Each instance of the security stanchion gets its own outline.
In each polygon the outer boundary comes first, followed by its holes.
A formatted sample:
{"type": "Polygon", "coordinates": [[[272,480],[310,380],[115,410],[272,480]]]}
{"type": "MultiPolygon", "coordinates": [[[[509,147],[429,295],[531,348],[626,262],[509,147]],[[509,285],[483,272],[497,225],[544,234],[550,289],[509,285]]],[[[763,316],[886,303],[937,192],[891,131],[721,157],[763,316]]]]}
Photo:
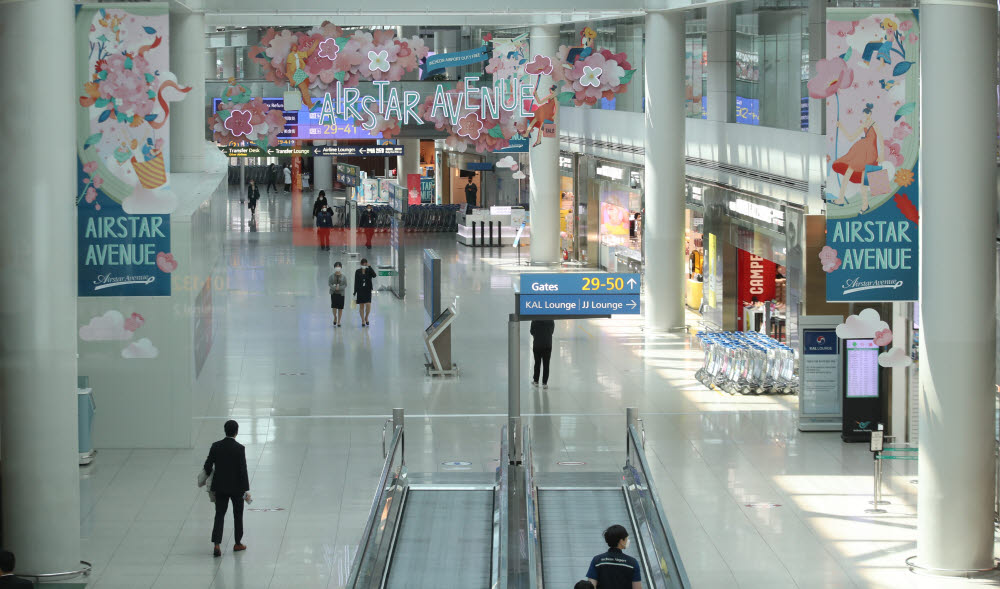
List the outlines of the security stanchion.
{"type": "Polygon", "coordinates": [[[883,425],[879,424],[877,430],[871,432],[870,449],[873,455],[874,467],[874,486],[873,501],[868,502],[873,507],[865,510],[866,513],[875,514],[887,513],[878,506],[890,504],[889,501],[882,500],[881,488],[882,484],[882,462],[881,455],[884,445],[884,433],[882,430],[883,425]]]}

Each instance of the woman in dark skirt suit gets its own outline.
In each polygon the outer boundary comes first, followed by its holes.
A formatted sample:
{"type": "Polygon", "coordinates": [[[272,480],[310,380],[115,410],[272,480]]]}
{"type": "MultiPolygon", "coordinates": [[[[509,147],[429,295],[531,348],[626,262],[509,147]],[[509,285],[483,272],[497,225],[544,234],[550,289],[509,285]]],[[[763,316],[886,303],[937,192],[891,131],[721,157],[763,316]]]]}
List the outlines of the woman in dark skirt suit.
{"type": "Polygon", "coordinates": [[[373,287],[373,280],[376,275],[374,271],[368,264],[367,259],[362,258],[360,268],[356,270],[353,290],[359,310],[362,321],[362,326],[366,328],[369,324],[369,317],[371,309],[371,299],[373,287]]]}
{"type": "Polygon", "coordinates": [[[342,265],[339,261],[334,264],[334,273],[330,275],[328,282],[331,299],[331,305],[335,327],[340,327],[345,298],[347,282],[346,276],[342,272],[342,265]]]}

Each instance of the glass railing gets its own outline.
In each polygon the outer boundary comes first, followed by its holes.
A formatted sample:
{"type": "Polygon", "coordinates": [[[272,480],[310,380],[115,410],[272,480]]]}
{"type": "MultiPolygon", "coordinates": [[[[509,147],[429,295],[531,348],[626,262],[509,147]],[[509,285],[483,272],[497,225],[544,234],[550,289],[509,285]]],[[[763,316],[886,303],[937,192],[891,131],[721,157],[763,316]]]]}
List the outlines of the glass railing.
{"type": "Polygon", "coordinates": [[[627,460],[624,470],[625,488],[633,514],[637,534],[641,540],[638,544],[642,556],[645,562],[649,578],[644,586],[655,588],[688,589],[690,584],[681,562],[676,544],[671,532],[661,503],[653,483],[649,467],[644,453],[642,439],[633,424],[628,427],[627,446],[627,460]]]}
{"type": "Polygon", "coordinates": [[[529,589],[537,589],[542,586],[542,568],[539,530],[538,525],[538,514],[537,489],[534,480],[533,460],[529,427],[524,425],[522,444],[523,452],[524,490],[526,509],[526,553],[528,565],[527,576],[529,589]]]}
{"type": "Polygon", "coordinates": [[[394,431],[390,445],[386,452],[386,458],[362,537],[352,565],[351,573],[346,587],[354,589],[368,589],[379,587],[386,567],[398,514],[407,483],[407,474],[404,457],[404,435],[402,426],[397,426],[394,431]]]}

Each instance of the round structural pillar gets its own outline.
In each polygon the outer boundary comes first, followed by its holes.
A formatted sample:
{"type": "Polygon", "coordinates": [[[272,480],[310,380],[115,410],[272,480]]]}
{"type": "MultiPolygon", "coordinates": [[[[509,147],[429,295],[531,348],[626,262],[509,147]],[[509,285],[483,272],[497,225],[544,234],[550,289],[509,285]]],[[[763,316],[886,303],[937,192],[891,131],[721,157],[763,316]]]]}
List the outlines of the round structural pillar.
{"type": "MultiPolygon", "coordinates": [[[[328,192],[333,189],[334,167],[336,165],[333,157],[329,156],[313,156],[313,185],[316,191],[323,190],[328,192]]],[[[325,141],[315,141],[314,144],[318,146],[330,145],[333,142],[325,141]]]]}
{"type": "MultiPolygon", "coordinates": [[[[543,138],[540,144],[530,147],[530,249],[531,264],[556,264],[560,262],[560,232],[559,149],[558,116],[557,115],[555,137],[543,138]]],[[[530,52],[532,56],[541,55],[552,57],[557,54],[559,42],[559,25],[533,26],[530,32],[530,52]]],[[[539,76],[536,92],[541,99],[551,93],[552,80],[551,76],[539,76]]],[[[536,138],[532,138],[529,143],[534,144],[536,138]]],[[[540,128],[534,133],[543,133],[540,128]]]]}
{"type": "Polygon", "coordinates": [[[646,214],[643,223],[645,262],[645,324],[650,329],[665,330],[684,327],[684,298],[685,150],[685,83],[684,79],[685,17],[683,11],[671,12],[651,12],[646,14],[645,76],[645,163],[644,182],[646,214]]]}
{"type": "Polygon", "coordinates": [[[18,572],[37,574],[73,571],[80,569],[80,488],[77,410],[76,213],[73,198],[78,194],[76,144],[77,97],[81,91],[75,69],[76,59],[74,3],[70,0],[35,0],[0,4],[0,17],[4,30],[0,44],[7,55],[22,55],[25,48],[37,46],[39,25],[46,31],[44,68],[33,59],[8,59],[0,67],[5,84],[0,85],[0,100],[9,107],[0,111],[0,126],[9,137],[0,154],[0,170],[10,196],[0,217],[0,251],[6,252],[0,268],[0,318],[4,326],[4,349],[0,357],[0,471],[3,480],[2,513],[4,548],[15,552],[18,572]]]}
{"type": "Polygon", "coordinates": [[[930,569],[979,570],[994,567],[994,447],[996,334],[993,325],[996,312],[996,95],[996,3],[977,0],[932,0],[920,3],[920,74],[921,80],[919,186],[921,351],[919,416],[918,537],[916,565],[930,569]],[[960,252],[962,284],[945,279],[955,267],[955,252],[960,252]]]}
{"type": "MultiPolygon", "coordinates": [[[[205,77],[215,78],[215,70],[207,72],[205,24],[205,15],[200,2],[195,1],[183,6],[171,3],[169,20],[170,26],[169,48],[171,68],[181,86],[190,86],[191,90],[182,100],[171,104],[170,121],[170,172],[200,172],[204,170],[204,153],[206,130],[205,107],[206,102],[205,77]]],[[[214,65],[216,50],[207,50],[214,65]]]]}

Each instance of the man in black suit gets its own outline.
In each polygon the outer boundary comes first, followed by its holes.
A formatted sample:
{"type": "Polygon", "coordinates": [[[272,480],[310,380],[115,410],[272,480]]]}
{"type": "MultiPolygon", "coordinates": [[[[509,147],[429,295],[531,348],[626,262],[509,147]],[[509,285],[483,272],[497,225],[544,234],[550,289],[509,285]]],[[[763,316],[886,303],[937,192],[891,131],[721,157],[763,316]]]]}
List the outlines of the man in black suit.
{"type": "Polygon", "coordinates": [[[208,475],[214,471],[211,489],[215,496],[216,511],[212,536],[214,547],[213,556],[221,556],[221,544],[225,517],[230,501],[233,507],[234,527],[234,552],[246,550],[246,546],[241,543],[243,532],[243,502],[251,502],[245,452],[245,447],[234,440],[238,430],[238,422],[229,419],[224,426],[226,437],[212,444],[209,454],[203,468],[208,475]]]}
{"type": "Polygon", "coordinates": [[[9,551],[4,550],[0,552],[0,587],[10,587],[31,588],[35,586],[31,581],[15,576],[13,573],[15,565],[15,557],[13,553],[9,551]]]}

